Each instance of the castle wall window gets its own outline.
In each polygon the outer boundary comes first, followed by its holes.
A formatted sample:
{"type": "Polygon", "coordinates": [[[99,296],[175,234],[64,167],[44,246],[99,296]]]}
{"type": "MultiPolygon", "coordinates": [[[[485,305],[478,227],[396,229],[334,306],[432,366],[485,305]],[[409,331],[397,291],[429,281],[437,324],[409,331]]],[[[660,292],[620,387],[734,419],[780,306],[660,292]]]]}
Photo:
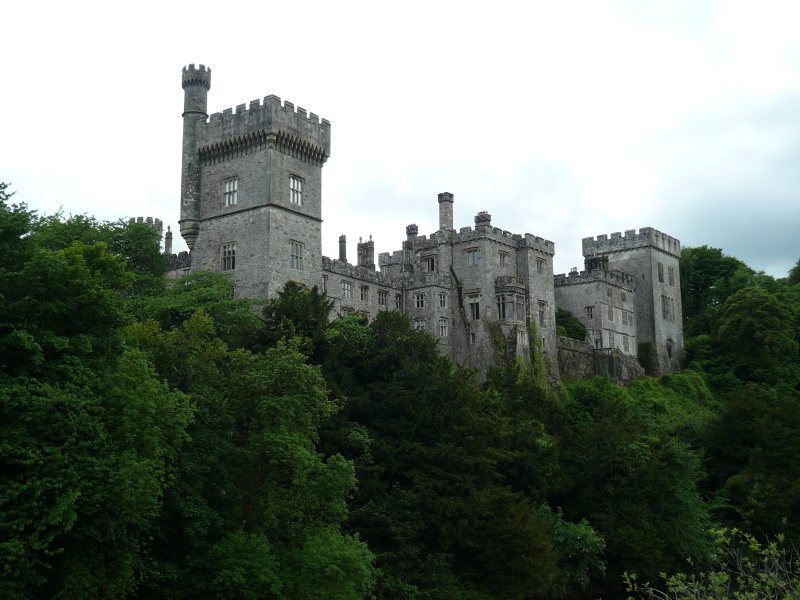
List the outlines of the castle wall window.
{"type": "Polygon", "coordinates": [[[526,345],[527,343],[527,332],[522,330],[518,330],[517,333],[517,342],[518,346],[526,345]]]}
{"type": "Polygon", "coordinates": [[[674,299],[662,295],[662,318],[667,321],[671,322],[675,322],[675,316],[674,299]]]}
{"type": "Polygon", "coordinates": [[[609,332],[608,337],[609,348],[614,348],[615,346],[615,337],[614,332],[609,332]]]}
{"type": "Polygon", "coordinates": [[[585,308],[586,318],[589,319],[593,319],[593,307],[591,306],[589,306],[585,308]]]}
{"type": "Polygon", "coordinates": [[[425,304],[425,294],[423,293],[417,293],[419,294],[415,294],[415,304],[416,308],[424,308],[425,304]]]}
{"type": "Polygon", "coordinates": [[[627,326],[629,325],[628,320],[628,312],[624,310],[621,311],[622,319],[622,324],[623,326],[627,326]]]}
{"type": "Polygon", "coordinates": [[[612,306],[608,306],[608,317],[609,321],[614,321],[614,313],[613,308],[612,306]]]}
{"type": "Polygon", "coordinates": [[[426,328],[426,319],[415,319],[414,326],[415,329],[424,331],[426,328]]]}
{"type": "Polygon", "coordinates": [[[545,271],[545,261],[537,258],[536,265],[537,274],[543,274],[545,271]]]}
{"type": "Polygon", "coordinates": [[[538,301],[538,323],[540,327],[543,327],[545,323],[546,306],[546,302],[542,301],[538,301]]]}
{"type": "Polygon", "coordinates": [[[290,266],[292,270],[303,271],[303,261],[304,247],[302,243],[291,241],[290,244],[290,266]]]}
{"type": "Polygon", "coordinates": [[[302,206],[303,186],[303,179],[294,175],[290,175],[290,202],[295,205],[302,206]]]}
{"type": "Polygon", "coordinates": [[[471,344],[475,344],[476,342],[476,334],[473,332],[472,331],[469,335],[469,343],[471,344]]]}
{"type": "Polygon", "coordinates": [[[229,243],[221,246],[221,271],[230,271],[235,269],[236,263],[236,243],[229,243]]]}
{"type": "Polygon", "coordinates": [[[361,286],[360,299],[363,301],[368,302],[369,300],[369,287],[367,286],[361,286]]]}
{"type": "Polygon", "coordinates": [[[627,335],[623,335],[623,350],[626,354],[630,352],[629,339],[627,335]]]}
{"type": "Polygon", "coordinates": [[[500,252],[499,255],[499,261],[500,267],[504,267],[508,265],[507,264],[508,253],[504,252],[500,252]]]}
{"type": "Polygon", "coordinates": [[[322,292],[327,293],[328,289],[328,277],[327,275],[323,275],[322,284],[322,292]]]}
{"type": "Polygon", "coordinates": [[[622,303],[627,302],[627,295],[625,292],[621,292],[620,297],[621,295],[621,301],[624,302],[622,303]]]}
{"type": "Polygon", "coordinates": [[[517,320],[521,321],[525,319],[526,309],[525,311],[526,304],[526,300],[525,296],[521,295],[517,295],[516,298],[517,307],[516,316],[517,320]]]}
{"type": "Polygon", "coordinates": [[[439,304],[440,308],[446,308],[447,306],[447,294],[445,293],[439,293],[439,304]]]}
{"type": "Polygon", "coordinates": [[[669,265],[668,270],[668,279],[669,285],[674,287],[675,283],[675,274],[674,267],[669,265]]]}
{"type": "Polygon", "coordinates": [[[386,307],[388,303],[388,291],[383,290],[379,290],[378,295],[378,300],[379,306],[384,307],[386,307]]]}
{"type": "Polygon", "coordinates": [[[342,280],[341,284],[342,292],[342,298],[352,298],[352,286],[353,286],[352,282],[342,280]]]}
{"type": "Polygon", "coordinates": [[[606,292],[609,299],[613,299],[613,291],[611,288],[607,288],[606,292]]]}
{"type": "Polygon", "coordinates": [[[448,335],[448,320],[444,318],[440,318],[442,319],[439,319],[439,336],[442,337],[447,337],[448,335]]]}
{"type": "Polygon", "coordinates": [[[479,264],[480,256],[479,249],[470,249],[466,251],[467,257],[467,263],[470,265],[475,265],[479,264]]]}
{"type": "Polygon", "coordinates": [[[435,256],[429,256],[423,258],[424,267],[427,272],[435,272],[435,256]]]}
{"type": "Polygon", "coordinates": [[[403,302],[402,295],[400,294],[396,294],[395,297],[395,308],[398,310],[402,310],[403,306],[403,302]]]}
{"type": "Polygon", "coordinates": [[[236,205],[238,201],[238,178],[232,178],[224,181],[223,184],[223,204],[225,207],[236,205]]]}
{"type": "Polygon", "coordinates": [[[501,294],[497,296],[498,319],[514,319],[514,294],[501,294]]]}
{"type": "Polygon", "coordinates": [[[468,302],[470,309],[470,314],[472,319],[476,320],[480,319],[480,305],[479,296],[476,294],[468,296],[468,302]]]}
{"type": "Polygon", "coordinates": [[[660,283],[664,283],[664,268],[663,263],[659,262],[657,264],[657,270],[658,282],[660,283]]]}

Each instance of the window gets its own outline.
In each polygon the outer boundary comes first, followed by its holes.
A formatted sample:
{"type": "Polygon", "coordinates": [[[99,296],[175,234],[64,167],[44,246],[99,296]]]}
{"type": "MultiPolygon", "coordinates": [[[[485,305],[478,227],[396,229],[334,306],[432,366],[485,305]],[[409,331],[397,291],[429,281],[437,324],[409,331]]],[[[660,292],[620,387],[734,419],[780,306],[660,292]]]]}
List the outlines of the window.
{"type": "Polygon", "coordinates": [[[466,251],[467,257],[467,261],[469,265],[475,265],[479,264],[479,260],[480,256],[478,249],[470,249],[466,251]]]}
{"type": "Polygon", "coordinates": [[[328,288],[328,277],[327,275],[323,275],[322,286],[322,291],[327,294],[328,288]]]}
{"type": "Polygon", "coordinates": [[[675,316],[674,299],[662,295],[662,318],[667,321],[674,322],[675,320],[675,316]]]}
{"type": "Polygon", "coordinates": [[[514,319],[514,294],[501,294],[497,296],[498,319],[514,319]]]}
{"type": "Polygon", "coordinates": [[[626,354],[630,352],[629,339],[627,335],[623,335],[623,350],[626,354]]]}
{"type": "Polygon", "coordinates": [[[602,339],[595,339],[594,342],[594,348],[597,349],[601,348],[602,339]]]}
{"type": "Polygon", "coordinates": [[[236,257],[236,243],[229,243],[221,246],[221,271],[230,271],[235,269],[236,257]]]}
{"type": "Polygon", "coordinates": [[[447,306],[447,294],[445,293],[439,293],[439,304],[440,308],[446,308],[447,306]]]}
{"type": "Polygon", "coordinates": [[[469,343],[471,344],[475,344],[476,342],[476,334],[473,332],[472,331],[469,335],[469,343]]]}
{"type": "Polygon", "coordinates": [[[342,295],[343,298],[352,298],[352,283],[348,281],[341,281],[342,295]]]}
{"type": "Polygon", "coordinates": [[[620,297],[621,295],[621,300],[623,303],[627,301],[627,295],[625,292],[621,292],[620,297]]]}
{"type": "Polygon", "coordinates": [[[537,274],[542,274],[544,273],[545,261],[537,258],[536,265],[537,274]]]}
{"type": "Polygon", "coordinates": [[[499,255],[499,259],[500,267],[504,267],[507,266],[507,261],[508,253],[504,252],[500,252],[499,255]]]}
{"type": "Polygon", "coordinates": [[[608,336],[609,348],[614,348],[615,346],[615,339],[614,332],[609,332],[608,336]]]}
{"type": "Polygon", "coordinates": [[[442,337],[447,337],[448,333],[448,320],[444,318],[440,318],[442,319],[439,319],[439,336],[442,337]]]}
{"type": "Polygon", "coordinates": [[[516,317],[518,321],[525,321],[526,309],[525,311],[526,301],[525,296],[521,295],[517,295],[516,298],[517,307],[516,308],[516,317]]]}
{"type": "Polygon", "coordinates": [[[664,272],[663,263],[659,262],[657,264],[657,270],[658,282],[660,283],[664,283],[664,272]]]}
{"type": "Polygon", "coordinates": [[[539,316],[538,319],[538,323],[540,327],[544,326],[545,322],[545,316],[547,304],[543,301],[538,301],[538,312],[539,316]]]}
{"type": "Polygon", "coordinates": [[[295,205],[302,206],[303,180],[299,177],[291,174],[290,179],[290,202],[295,205]]]}
{"type": "Polygon", "coordinates": [[[593,319],[593,307],[591,306],[589,306],[585,308],[586,318],[589,319],[593,319]]]}
{"type": "Polygon", "coordinates": [[[614,313],[613,308],[612,306],[608,306],[608,317],[609,321],[614,321],[614,313]]]}
{"type": "Polygon", "coordinates": [[[426,319],[415,319],[414,326],[415,329],[424,331],[426,328],[426,319]]]}
{"type": "Polygon", "coordinates": [[[429,256],[423,258],[423,263],[424,267],[427,272],[435,272],[435,256],[429,256]]]}
{"type": "Polygon", "coordinates": [[[379,290],[378,295],[378,302],[381,307],[386,307],[388,303],[388,291],[383,290],[379,290]]]}
{"type": "Polygon", "coordinates": [[[527,343],[527,332],[522,330],[518,330],[517,333],[517,342],[518,346],[526,345],[527,343]]]}
{"type": "Polygon", "coordinates": [[[302,243],[291,241],[290,244],[290,265],[291,269],[299,271],[303,271],[303,255],[304,247],[302,243]]]}
{"type": "Polygon", "coordinates": [[[232,178],[224,181],[223,184],[223,204],[225,207],[236,205],[238,201],[238,178],[232,178]]]}
{"type": "Polygon", "coordinates": [[[613,290],[610,288],[609,288],[605,291],[607,291],[607,296],[609,299],[613,299],[613,290]]]}
{"type": "Polygon", "coordinates": [[[668,270],[668,279],[669,285],[674,287],[675,281],[675,274],[674,267],[669,265],[668,270]]]}
{"type": "Polygon", "coordinates": [[[415,294],[415,307],[418,308],[424,308],[425,302],[425,294],[423,293],[417,293],[419,294],[415,294]]]}
{"type": "Polygon", "coordinates": [[[629,326],[633,326],[634,324],[634,313],[632,312],[628,312],[628,322],[629,326]]]}
{"type": "Polygon", "coordinates": [[[402,310],[403,306],[403,302],[402,295],[400,294],[396,294],[395,297],[395,308],[398,310],[402,310]]]}
{"type": "Polygon", "coordinates": [[[470,307],[470,314],[472,319],[476,320],[480,319],[480,308],[479,295],[476,294],[468,296],[468,303],[470,307]]]}
{"type": "Polygon", "coordinates": [[[627,326],[629,325],[628,320],[628,312],[624,310],[621,310],[622,320],[622,324],[623,326],[627,326]]]}
{"type": "Polygon", "coordinates": [[[362,301],[368,302],[369,300],[369,287],[367,286],[361,286],[361,290],[360,297],[362,301]]]}

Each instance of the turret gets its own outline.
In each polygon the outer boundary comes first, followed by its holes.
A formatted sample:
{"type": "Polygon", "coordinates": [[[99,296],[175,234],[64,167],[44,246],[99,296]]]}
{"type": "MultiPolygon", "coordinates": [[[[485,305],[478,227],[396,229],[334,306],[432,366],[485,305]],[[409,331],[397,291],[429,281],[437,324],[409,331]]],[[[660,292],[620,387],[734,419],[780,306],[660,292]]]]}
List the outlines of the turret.
{"type": "Polygon", "coordinates": [[[374,254],[374,242],[370,234],[369,241],[365,242],[364,243],[360,237],[357,247],[358,261],[358,266],[362,266],[373,270],[375,269],[374,254]]]}
{"type": "Polygon", "coordinates": [[[184,90],[182,174],[181,185],[181,213],[180,226],[181,234],[191,251],[199,233],[200,173],[197,151],[197,130],[198,122],[207,120],[207,98],[210,87],[211,70],[201,65],[197,69],[193,63],[182,69],[182,86],[184,90]]]}

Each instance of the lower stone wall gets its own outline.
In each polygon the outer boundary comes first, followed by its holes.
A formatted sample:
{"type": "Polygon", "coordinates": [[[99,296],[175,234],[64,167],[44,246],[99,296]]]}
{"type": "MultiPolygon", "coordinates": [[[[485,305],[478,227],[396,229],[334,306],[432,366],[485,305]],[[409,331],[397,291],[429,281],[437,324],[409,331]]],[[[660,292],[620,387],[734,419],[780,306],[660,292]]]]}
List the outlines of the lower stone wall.
{"type": "Polygon", "coordinates": [[[557,337],[558,365],[562,380],[576,380],[589,378],[598,375],[608,374],[620,385],[627,385],[631,382],[645,377],[645,371],[636,359],[623,353],[617,349],[594,349],[589,343],[563,337],[557,337]]]}

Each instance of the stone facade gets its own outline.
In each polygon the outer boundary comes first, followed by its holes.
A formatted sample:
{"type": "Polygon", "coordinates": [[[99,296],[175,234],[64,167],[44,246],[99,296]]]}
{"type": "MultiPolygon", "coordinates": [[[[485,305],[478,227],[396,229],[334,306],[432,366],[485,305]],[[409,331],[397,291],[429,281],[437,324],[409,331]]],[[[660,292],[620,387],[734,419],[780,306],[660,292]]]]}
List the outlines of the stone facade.
{"type": "MultiPolygon", "coordinates": [[[[346,238],[341,236],[338,260],[321,256],[321,168],[330,155],[330,122],[273,95],[208,116],[207,99],[212,71],[189,64],[181,73],[185,96],[180,230],[191,252],[168,256],[172,278],[197,270],[229,272],[237,281],[237,294],[263,299],[276,295],[288,280],[322,288],[333,302],[336,314],[363,313],[372,318],[381,310],[401,310],[415,326],[438,339],[442,351],[456,361],[482,369],[499,361],[500,355],[528,357],[531,343],[543,348],[553,381],[607,371],[621,381],[642,376],[636,358],[644,356],[647,369],[656,374],[678,369],[684,356],[677,265],[680,242],[651,228],[583,240],[586,271],[553,276],[554,242],[529,234],[516,234],[493,226],[488,212],[476,214],[473,227],[454,228],[454,195],[447,192],[438,195],[439,229],[427,236],[419,234],[417,225],[408,225],[400,250],[379,255],[376,266],[373,239],[357,243],[356,264],[348,263],[346,238]],[[587,341],[579,342],[556,337],[555,307],[568,309],[587,326],[587,341]]],[[[166,251],[171,252],[170,231],[166,251]]]]}

